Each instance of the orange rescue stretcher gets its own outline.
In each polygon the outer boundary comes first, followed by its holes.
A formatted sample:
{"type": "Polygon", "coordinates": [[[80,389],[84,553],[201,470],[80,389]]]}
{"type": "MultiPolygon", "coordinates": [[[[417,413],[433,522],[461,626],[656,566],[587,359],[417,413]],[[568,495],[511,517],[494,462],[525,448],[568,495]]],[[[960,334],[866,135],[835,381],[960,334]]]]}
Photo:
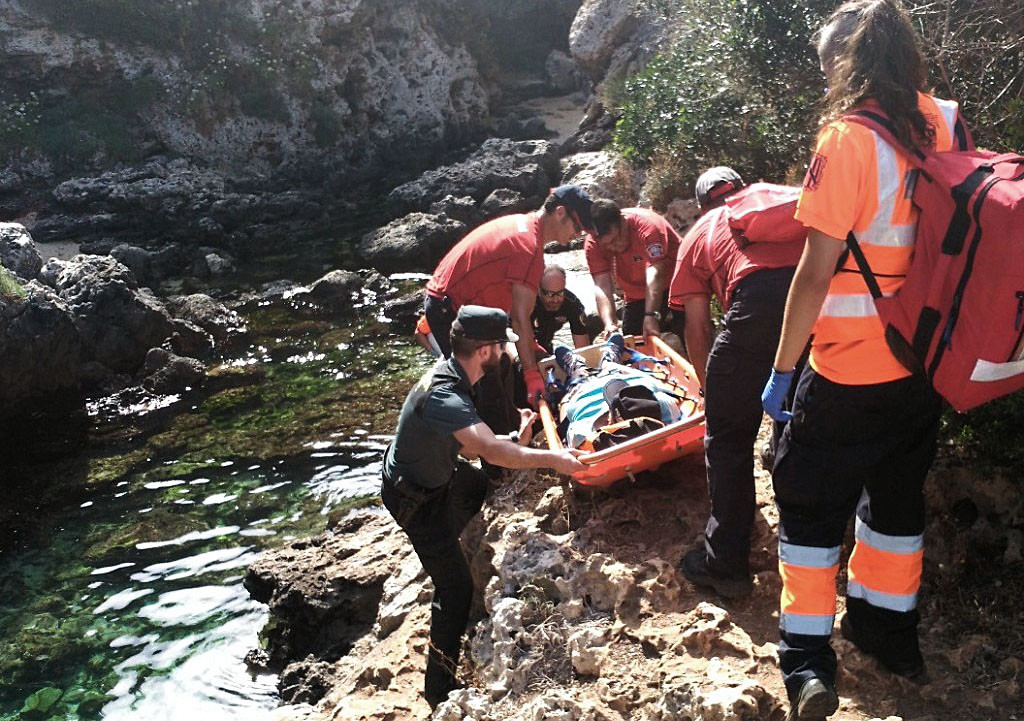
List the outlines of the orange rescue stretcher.
{"type": "MultiPolygon", "coordinates": [[[[704,405],[696,375],[691,364],[658,337],[650,337],[654,348],[642,348],[643,352],[668,360],[667,368],[669,382],[677,389],[697,402],[689,404],[692,411],[671,424],[603,450],[585,454],[578,458],[588,467],[572,475],[573,479],[583,485],[603,487],[640,472],[654,469],[666,462],[703,449],[705,430],[704,405]]],[[[560,449],[565,446],[557,431],[558,421],[546,400],[541,398],[539,411],[549,449],[560,449]]],[[[575,350],[592,367],[598,362],[603,345],[593,345],[575,350]]],[[[561,381],[564,375],[552,356],[539,363],[543,378],[547,377],[548,369],[552,367],[561,381]]],[[[626,336],[626,346],[632,349],[640,338],[626,336]]]]}

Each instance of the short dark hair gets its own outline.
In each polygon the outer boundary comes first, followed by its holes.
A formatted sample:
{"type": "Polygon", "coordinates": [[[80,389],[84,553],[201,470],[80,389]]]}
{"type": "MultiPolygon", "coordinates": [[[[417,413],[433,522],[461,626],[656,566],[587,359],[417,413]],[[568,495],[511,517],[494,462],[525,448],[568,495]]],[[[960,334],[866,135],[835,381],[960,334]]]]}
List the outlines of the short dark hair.
{"type": "Polygon", "coordinates": [[[553,213],[559,206],[563,206],[570,215],[583,229],[589,232],[593,231],[593,222],[591,216],[592,200],[587,192],[582,187],[571,184],[566,184],[552,189],[543,204],[543,208],[546,213],[553,213]]]}
{"type": "Polygon", "coordinates": [[[591,209],[591,214],[595,230],[596,236],[603,236],[614,226],[620,226],[622,219],[622,215],[619,206],[613,201],[609,199],[598,199],[593,202],[591,209]]]}
{"type": "Polygon", "coordinates": [[[495,343],[495,341],[485,341],[468,338],[460,334],[451,333],[450,340],[453,355],[459,358],[465,358],[471,355],[479,348],[495,343]]]}

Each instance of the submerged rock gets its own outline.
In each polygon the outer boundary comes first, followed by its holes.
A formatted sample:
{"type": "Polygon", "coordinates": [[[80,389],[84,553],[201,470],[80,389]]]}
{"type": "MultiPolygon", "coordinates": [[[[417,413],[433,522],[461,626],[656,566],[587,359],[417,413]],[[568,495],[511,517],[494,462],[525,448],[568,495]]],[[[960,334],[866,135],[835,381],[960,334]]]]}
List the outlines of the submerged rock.
{"type": "Polygon", "coordinates": [[[143,388],[155,394],[168,394],[185,392],[201,385],[206,376],[205,365],[193,358],[181,357],[162,348],[152,348],[147,354],[141,373],[143,388]]]}
{"type": "Polygon", "coordinates": [[[177,318],[191,322],[208,333],[219,343],[224,343],[247,331],[245,320],[236,312],[205,294],[193,294],[188,296],[175,296],[167,299],[166,303],[170,312],[177,318]]]}

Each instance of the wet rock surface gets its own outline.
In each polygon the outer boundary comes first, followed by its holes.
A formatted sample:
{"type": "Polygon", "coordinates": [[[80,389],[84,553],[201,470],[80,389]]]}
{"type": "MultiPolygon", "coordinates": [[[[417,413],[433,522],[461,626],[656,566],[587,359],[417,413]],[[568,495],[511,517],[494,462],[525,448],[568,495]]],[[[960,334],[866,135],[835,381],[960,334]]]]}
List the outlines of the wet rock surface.
{"type": "MultiPolygon", "coordinates": [[[[85,251],[111,253],[131,267],[144,282],[186,273],[217,249],[247,257],[267,251],[283,234],[302,238],[324,231],[326,220],[321,189],[277,189],[272,181],[257,183],[180,159],[154,159],[142,166],[64,181],[54,189],[52,204],[45,206],[32,227],[33,236],[40,241],[80,241],[85,251]]],[[[222,269],[206,269],[205,278],[222,269]]]]}
{"type": "Polygon", "coordinates": [[[417,179],[396,187],[388,196],[387,206],[395,217],[411,212],[429,210],[432,204],[450,195],[457,197],[470,196],[479,203],[498,189],[518,192],[533,207],[538,207],[559,174],[556,145],[542,140],[515,141],[502,138],[493,138],[486,141],[471,155],[462,162],[426,172],[417,179]]]}
{"type": "Polygon", "coordinates": [[[20,423],[28,409],[80,407],[85,394],[112,392],[132,383],[134,377],[152,393],[175,393],[201,385],[206,369],[195,357],[207,357],[217,342],[225,342],[245,329],[237,314],[206,296],[198,294],[177,300],[171,306],[176,314],[147,288],[140,286],[131,269],[112,256],[78,255],[67,261],[52,258],[42,265],[30,235],[19,225],[10,224],[0,228],[0,239],[5,240],[2,265],[17,274],[16,289],[0,294],[0,424],[20,423]]]}
{"type": "MultiPolygon", "coordinates": [[[[278,708],[276,719],[351,719],[432,718],[436,720],[633,719],[652,721],[696,719],[780,721],[788,708],[777,663],[777,612],[780,587],[776,553],[776,516],[767,472],[757,468],[758,505],[751,558],[755,581],[751,598],[727,601],[689,583],[675,566],[684,551],[700,542],[708,509],[701,458],[689,458],[662,467],[657,474],[603,493],[571,488],[552,477],[509,471],[462,539],[483,605],[467,641],[460,675],[469,683],[431,714],[420,695],[427,636],[430,586],[403,535],[386,513],[364,511],[351,522],[356,535],[344,543],[329,536],[315,541],[364,548],[360,554],[387,553],[390,575],[366,594],[379,602],[373,623],[344,656],[326,665],[292,655],[284,679],[306,678],[324,697],[278,708]]],[[[997,682],[979,691],[961,672],[993,650],[993,638],[980,634],[961,643],[930,633],[944,622],[938,609],[926,608],[921,640],[934,683],[919,688],[891,675],[836,634],[833,641],[840,659],[838,719],[1009,718],[1024,663],[1016,656],[1003,661],[997,682]]],[[[308,568],[327,575],[352,573],[351,580],[336,579],[329,585],[337,589],[367,576],[367,570],[345,571],[347,561],[320,557],[308,568]]],[[[295,577],[296,548],[269,554],[259,567],[295,577]]],[[[942,491],[958,471],[939,465],[929,482],[931,505],[947,503],[942,491]]],[[[928,534],[954,546],[945,516],[938,512],[928,534]]],[[[308,603],[321,604],[331,594],[318,589],[308,603]]],[[[926,579],[927,597],[939,590],[926,579]]],[[[990,494],[998,494],[999,483],[990,483],[990,494]]],[[[292,624],[284,614],[274,624],[292,624]]]]}
{"type": "Polygon", "coordinates": [[[387,225],[364,236],[359,246],[360,254],[367,264],[383,273],[414,272],[430,273],[444,255],[468,230],[466,224],[446,216],[414,212],[393,221],[387,225]]]}

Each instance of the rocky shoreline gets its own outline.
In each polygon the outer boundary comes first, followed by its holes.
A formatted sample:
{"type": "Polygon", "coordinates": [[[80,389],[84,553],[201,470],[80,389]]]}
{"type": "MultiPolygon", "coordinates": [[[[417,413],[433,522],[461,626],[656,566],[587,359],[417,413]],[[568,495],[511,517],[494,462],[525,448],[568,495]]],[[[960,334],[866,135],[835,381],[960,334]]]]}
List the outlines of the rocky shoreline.
{"type": "MultiPolygon", "coordinates": [[[[529,472],[508,472],[462,539],[479,590],[475,629],[467,639],[461,673],[468,683],[432,714],[420,694],[429,620],[430,586],[403,534],[383,510],[354,511],[328,533],[267,554],[249,569],[245,582],[253,596],[271,606],[266,648],[249,656],[252,663],[279,671],[283,705],[274,716],[281,721],[377,721],[432,717],[435,721],[559,719],[565,721],[636,719],[644,721],[757,719],[780,721],[787,707],[777,666],[778,595],[776,518],[767,471],[757,467],[757,512],[752,557],[756,586],[752,598],[727,602],[688,583],[675,566],[683,551],[701,539],[707,506],[702,459],[693,456],[663,467],[656,475],[599,494],[570,486],[563,480],[529,472]]],[[[978,477],[941,461],[928,479],[928,499],[932,519],[927,534],[923,648],[933,681],[918,687],[888,673],[836,634],[834,641],[841,660],[839,719],[1013,718],[1019,706],[1024,659],[992,635],[950,636],[942,602],[967,571],[956,560],[978,543],[1006,543],[1006,552],[993,562],[1009,569],[1020,563],[1020,534],[1000,509],[1000,497],[1011,487],[1008,479],[978,477]],[[948,513],[968,485],[984,520],[965,527],[948,513]],[[969,672],[999,656],[997,646],[1006,657],[990,669],[997,679],[983,688],[972,683],[969,672]]]]}

